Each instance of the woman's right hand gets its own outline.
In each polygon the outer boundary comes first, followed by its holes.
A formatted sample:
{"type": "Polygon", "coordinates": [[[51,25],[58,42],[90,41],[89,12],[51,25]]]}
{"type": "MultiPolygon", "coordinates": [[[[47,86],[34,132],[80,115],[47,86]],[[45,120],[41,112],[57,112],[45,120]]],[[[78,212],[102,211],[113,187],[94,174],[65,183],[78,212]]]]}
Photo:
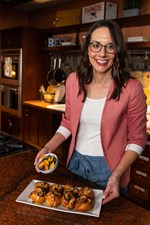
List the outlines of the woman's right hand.
{"type": "Polygon", "coordinates": [[[47,144],[40,150],[35,158],[35,163],[34,161],[35,168],[37,172],[40,172],[37,167],[37,165],[39,158],[45,154],[54,152],[56,148],[65,141],[65,137],[60,133],[56,132],[55,134],[47,144]]]}

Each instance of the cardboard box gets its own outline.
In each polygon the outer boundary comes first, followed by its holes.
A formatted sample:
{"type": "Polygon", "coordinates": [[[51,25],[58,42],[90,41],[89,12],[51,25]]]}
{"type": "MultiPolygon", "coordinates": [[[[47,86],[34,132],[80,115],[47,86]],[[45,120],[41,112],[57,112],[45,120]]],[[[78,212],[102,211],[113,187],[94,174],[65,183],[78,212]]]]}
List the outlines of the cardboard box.
{"type": "Polygon", "coordinates": [[[123,10],[123,17],[127,17],[136,16],[140,15],[140,9],[136,8],[134,9],[123,10]]]}
{"type": "Polygon", "coordinates": [[[82,23],[88,23],[93,22],[104,19],[115,19],[117,16],[117,4],[109,2],[106,2],[104,1],[99,3],[87,6],[82,8],[82,23]]]}
{"type": "Polygon", "coordinates": [[[55,27],[70,26],[68,25],[80,24],[81,20],[81,9],[75,9],[73,10],[65,10],[57,11],[56,16],[56,20],[55,27]]]}

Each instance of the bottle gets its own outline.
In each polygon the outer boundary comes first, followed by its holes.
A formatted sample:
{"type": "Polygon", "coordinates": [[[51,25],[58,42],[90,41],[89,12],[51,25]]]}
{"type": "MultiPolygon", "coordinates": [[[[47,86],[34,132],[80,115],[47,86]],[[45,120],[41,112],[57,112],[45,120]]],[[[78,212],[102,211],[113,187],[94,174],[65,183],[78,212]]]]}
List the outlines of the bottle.
{"type": "Polygon", "coordinates": [[[124,3],[123,10],[125,10],[129,9],[129,1],[128,0],[124,0],[124,3]]]}

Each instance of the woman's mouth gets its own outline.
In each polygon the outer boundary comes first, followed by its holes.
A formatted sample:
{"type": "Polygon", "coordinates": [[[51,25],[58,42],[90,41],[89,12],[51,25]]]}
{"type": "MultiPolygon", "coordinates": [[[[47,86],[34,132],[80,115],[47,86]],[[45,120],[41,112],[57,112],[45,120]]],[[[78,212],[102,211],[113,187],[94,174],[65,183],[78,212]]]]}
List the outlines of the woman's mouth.
{"type": "Polygon", "coordinates": [[[96,60],[96,63],[100,66],[106,66],[108,64],[108,60],[96,60]]]}

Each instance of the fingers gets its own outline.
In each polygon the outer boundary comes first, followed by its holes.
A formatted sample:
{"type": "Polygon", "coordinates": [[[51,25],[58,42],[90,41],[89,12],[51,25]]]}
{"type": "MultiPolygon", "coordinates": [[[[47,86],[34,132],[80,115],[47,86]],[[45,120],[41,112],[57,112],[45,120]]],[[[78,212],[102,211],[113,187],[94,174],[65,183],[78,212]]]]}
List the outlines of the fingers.
{"type": "Polygon", "coordinates": [[[38,161],[41,156],[43,155],[41,151],[39,151],[36,157],[34,163],[35,169],[39,174],[40,172],[40,171],[37,166],[38,161]]]}
{"type": "Polygon", "coordinates": [[[39,159],[42,155],[46,154],[46,149],[44,148],[40,150],[37,154],[35,158],[34,165],[36,165],[39,159]]]}
{"type": "Polygon", "coordinates": [[[34,164],[35,165],[36,165],[40,157],[40,154],[38,153],[35,159],[34,164]]]}
{"type": "Polygon", "coordinates": [[[119,197],[119,196],[113,193],[110,193],[109,195],[105,197],[106,196],[101,197],[103,198],[102,205],[103,205],[112,200],[119,197]]]}
{"type": "Polygon", "coordinates": [[[114,199],[119,197],[119,192],[118,188],[114,186],[115,187],[111,187],[107,186],[103,194],[102,199],[103,199],[102,204],[104,204],[114,199]]]}

